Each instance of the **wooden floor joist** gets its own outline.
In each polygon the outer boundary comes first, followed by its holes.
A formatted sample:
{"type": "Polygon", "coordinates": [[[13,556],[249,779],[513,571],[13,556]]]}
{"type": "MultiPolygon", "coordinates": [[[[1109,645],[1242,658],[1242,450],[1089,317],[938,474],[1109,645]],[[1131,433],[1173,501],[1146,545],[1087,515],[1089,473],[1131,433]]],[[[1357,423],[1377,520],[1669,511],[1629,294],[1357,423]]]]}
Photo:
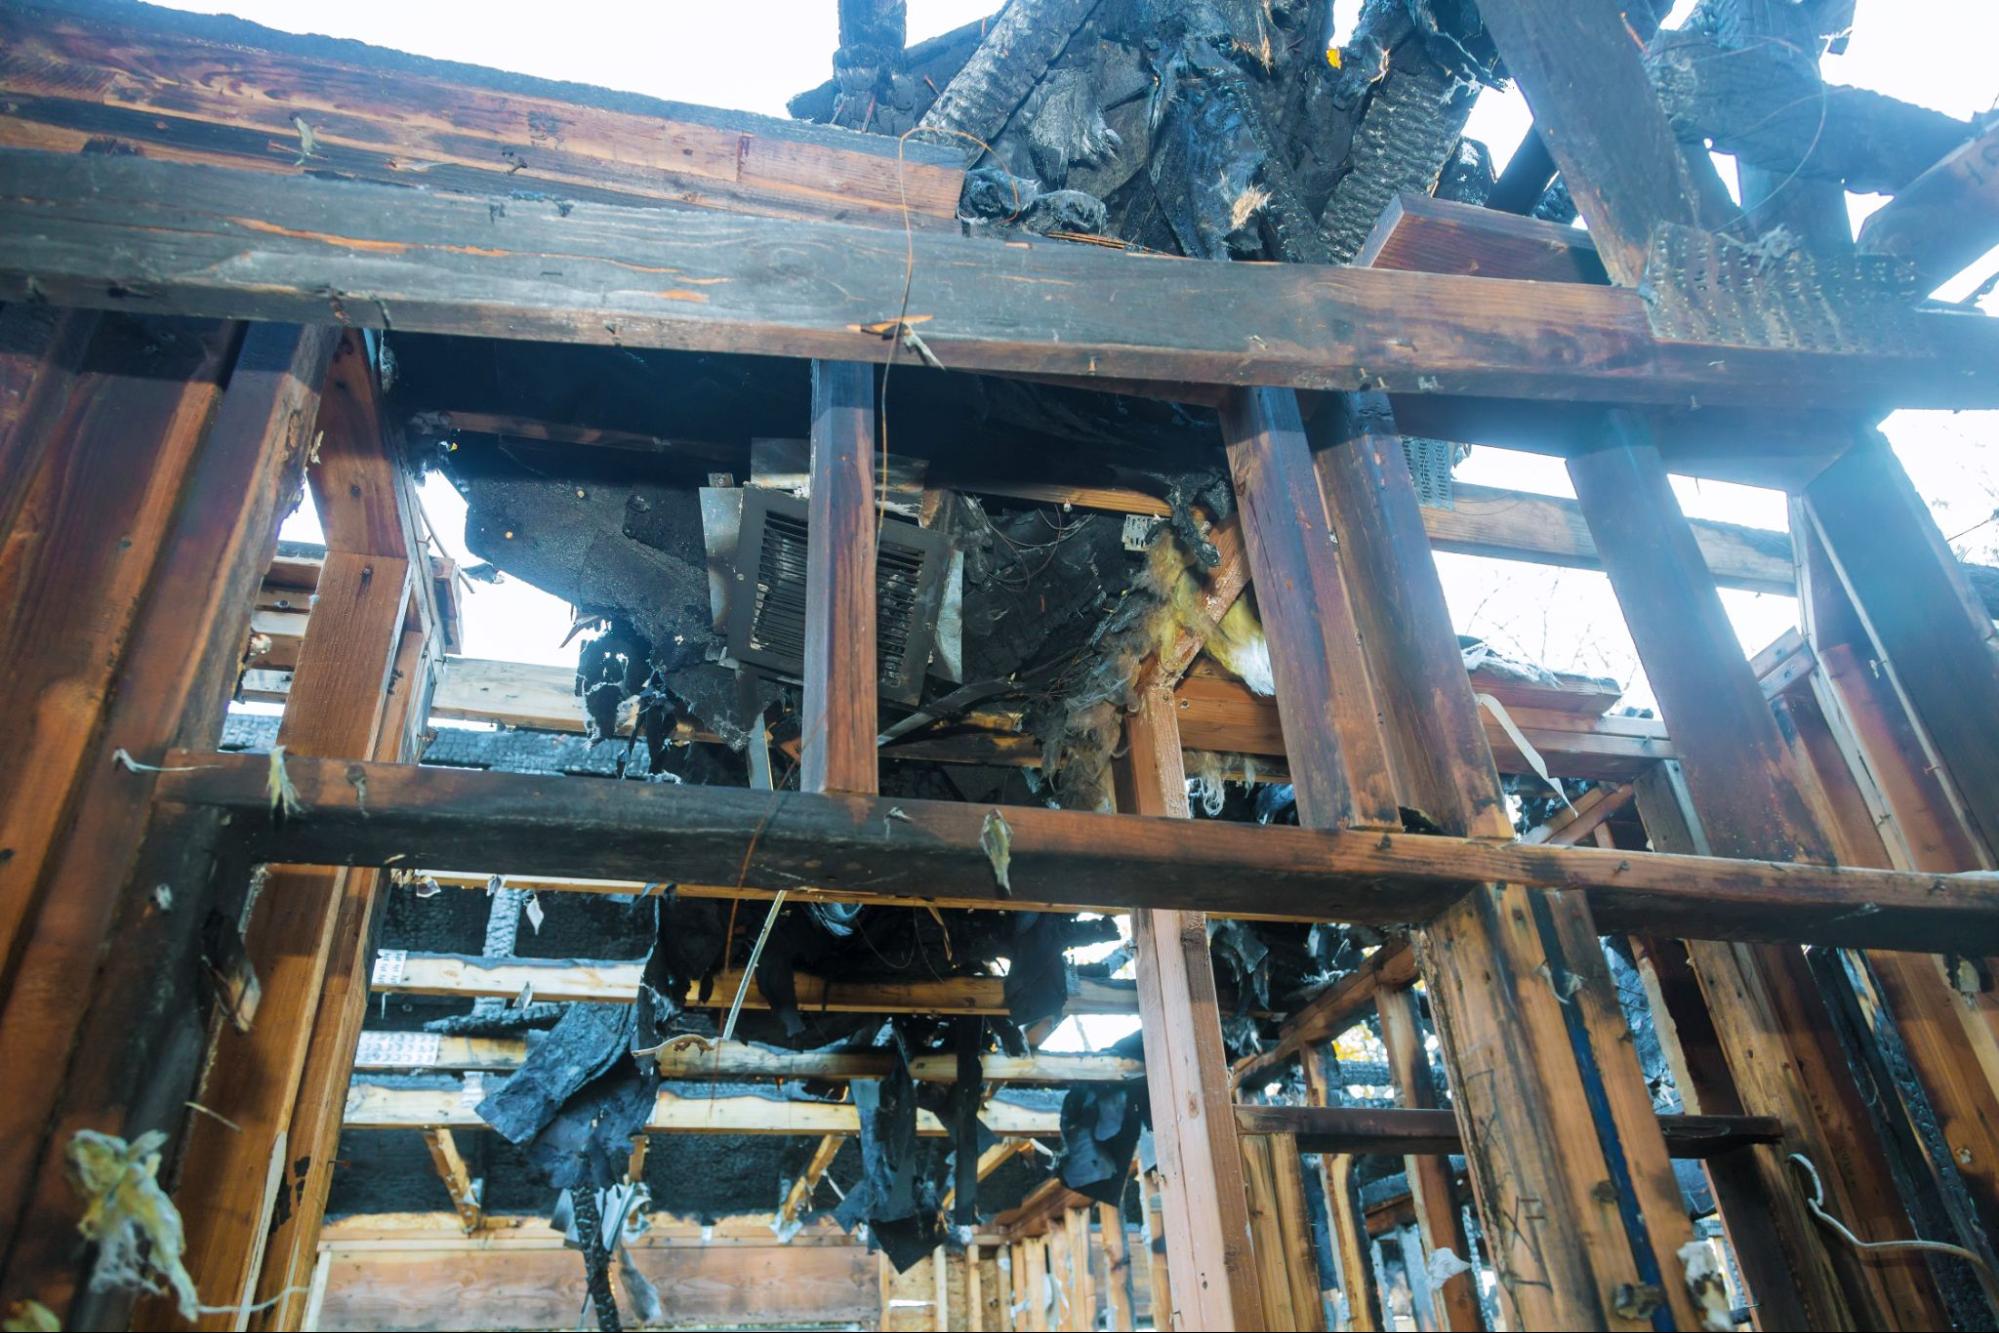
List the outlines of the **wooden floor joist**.
{"type": "MultiPolygon", "coordinates": [[[[909,262],[903,237],[878,227],[512,199],[502,212],[483,199],[128,158],[0,151],[0,294],[80,305],[272,320],[330,319],[398,330],[883,362],[892,345],[869,328],[895,317],[909,262]],[[643,252],[652,272],[634,274],[628,256],[643,252]]],[[[924,342],[946,367],[1311,388],[1340,388],[1682,406],[1752,404],[1834,410],[1999,406],[1999,332],[1983,317],[1925,313],[1910,317],[1916,354],[1889,357],[1662,340],[1636,292],[1573,284],[1535,284],[1330,266],[1201,264],[1049,241],[1024,244],[916,233],[909,317],[924,320],[924,342]],[[1048,291],[1088,286],[1093,300],[1050,302],[1048,291]]]]}
{"type": "MultiPolygon", "coordinates": [[[[713,1095],[700,1091],[677,1092],[663,1088],[645,1129],[654,1133],[785,1134],[809,1136],[853,1136],[860,1132],[859,1114],[852,1103],[776,1099],[749,1094],[713,1095]]],[[[347,1094],[344,1126],[346,1130],[451,1129],[488,1129],[475,1108],[479,1098],[455,1081],[447,1087],[406,1087],[357,1076],[347,1094]]],[[[994,1100],[982,1107],[981,1120],[993,1134],[1003,1137],[1060,1138],[1059,1114],[994,1100]]],[[[917,1132],[922,1136],[944,1137],[946,1129],[931,1112],[918,1111],[917,1132]]]]}
{"type": "MultiPolygon", "coordinates": [[[[774,1050],[737,1041],[713,1047],[703,1039],[686,1039],[682,1046],[671,1043],[656,1056],[662,1078],[669,1080],[807,1080],[842,1081],[889,1076],[894,1062],[890,1051],[831,1052],[774,1050]]],[[[385,1072],[426,1070],[505,1072],[519,1068],[527,1053],[527,1042],[518,1038],[448,1036],[419,1033],[364,1033],[353,1067],[360,1072],[385,1072]]],[[[1117,1082],[1144,1076],[1141,1060],[1108,1054],[1061,1054],[1035,1052],[1021,1058],[992,1053],[982,1057],[981,1074],[986,1083],[1038,1083],[1117,1082]]],[[[907,1061],[911,1077],[918,1082],[955,1083],[955,1056],[924,1054],[907,1061]]]]}
{"type": "MultiPolygon", "coordinates": [[[[377,956],[371,989],[387,993],[516,999],[526,994],[538,1002],[630,1003],[638,994],[643,962],[585,962],[518,958],[490,959],[474,956],[387,951],[377,956]]],[[[865,982],[832,981],[802,973],[795,976],[797,1004],[801,1012],[902,1012],[1006,1014],[1002,977],[961,976],[936,979],[865,982]]],[[[1068,1013],[1135,1013],[1135,992],[1130,983],[1083,978],[1065,1006],[1068,1013]]],[[[698,984],[691,986],[685,1002],[691,1007],[727,1008],[736,995],[741,973],[733,970],[719,973],[705,999],[698,984]]],[[[745,1007],[765,1009],[770,1004],[753,981],[744,994],[745,1007]]]]}
{"type": "Polygon", "coordinates": [[[1185,822],[1018,807],[1002,812],[1011,830],[1011,889],[1000,890],[980,841],[987,809],[960,803],[611,782],[306,759],[287,763],[306,813],[279,826],[269,818],[265,756],[175,751],[158,786],[166,804],[229,811],[244,856],[292,864],[503,864],[524,874],[612,874],[644,881],[660,869],[661,848],[672,847],[674,872],[694,879],[893,894],[958,906],[1021,910],[1204,906],[1220,915],[1398,925],[1440,909],[1473,881],[1586,891],[1603,928],[1648,930],[1695,938],[1765,938],[1892,947],[1970,948],[1998,935],[1999,877],[1984,872],[1941,875],[1501,843],[1446,836],[1185,822]]]}

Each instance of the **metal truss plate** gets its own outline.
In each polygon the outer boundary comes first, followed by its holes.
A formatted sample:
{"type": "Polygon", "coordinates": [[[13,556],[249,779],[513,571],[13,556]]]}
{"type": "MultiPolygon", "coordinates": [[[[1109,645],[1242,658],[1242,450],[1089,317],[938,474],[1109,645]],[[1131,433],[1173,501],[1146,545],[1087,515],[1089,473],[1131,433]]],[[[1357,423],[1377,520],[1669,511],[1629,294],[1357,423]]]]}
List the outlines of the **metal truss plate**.
{"type": "Polygon", "coordinates": [[[385,949],[378,952],[372,970],[371,985],[375,987],[388,987],[397,985],[402,981],[407,963],[407,951],[385,949]]]}
{"type": "Polygon", "coordinates": [[[439,1033],[366,1031],[360,1034],[355,1060],[357,1066],[390,1066],[408,1068],[432,1068],[441,1059],[442,1037],[439,1033]]]}
{"type": "Polygon", "coordinates": [[[1852,254],[1833,256],[1811,253],[1775,232],[1752,244],[1700,229],[1662,222],[1652,233],[1641,291],[1653,333],[1662,340],[1817,352],[1920,356],[1929,354],[1918,320],[1913,270],[1906,262],[1882,256],[1852,254]]]}

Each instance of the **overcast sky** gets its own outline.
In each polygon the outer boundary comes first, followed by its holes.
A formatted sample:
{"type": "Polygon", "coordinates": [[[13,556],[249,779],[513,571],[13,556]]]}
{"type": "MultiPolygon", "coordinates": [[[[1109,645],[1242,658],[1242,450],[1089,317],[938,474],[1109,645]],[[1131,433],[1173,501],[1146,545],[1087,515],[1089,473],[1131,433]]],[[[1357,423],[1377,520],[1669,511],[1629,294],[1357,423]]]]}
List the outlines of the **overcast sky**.
{"type": "MultiPolygon", "coordinates": [[[[752,6],[686,1],[564,0],[555,24],[547,0],[487,0],[476,7],[394,0],[184,0],[175,7],[232,13],[280,28],[346,37],[433,56],[694,102],[782,115],[787,97],[828,78],[836,36],[834,0],[765,0],[752,6]]],[[[1490,637],[1497,648],[1556,668],[1591,671],[1627,682],[1627,702],[1649,706],[1651,699],[1606,580],[1599,574],[1443,555],[1438,561],[1460,630],[1490,637]]],[[[1989,0],[1860,0],[1849,51],[1824,61],[1828,81],[1857,84],[1968,119],[1999,104],[1999,5],[1989,0]]],[[[1888,431],[1945,530],[1967,555],[1999,563],[1999,479],[1990,460],[1999,414],[1897,413],[1888,431]]],[[[557,648],[570,616],[557,600],[511,580],[478,587],[466,606],[466,650],[470,655],[567,664],[574,653],[557,648]]],[[[1681,501],[1691,515],[1776,528],[1785,526],[1784,497],[1772,492],[1680,479],[1681,501]]],[[[1568,495],[1566,474],[1556,459],[1481,448],[1458,471],[1464,481],[1568,495]]],[[[1760,648],[1796,619],[1788,597],[1723,593],[1747,651],[1760,648]]],[[[1504,160],[1529,122],[1521,97],[1487,91],[1474,111],[1470,130],[1504,160]]],[[[990,13],[996,0],[908,0],[909,38],[914,42],[990,13]]],[[[447,551],[462,558],[463,505],[439,478],[425,490],[437,536],[447,551]]],[[[1958,298],[1999,267],[1999,250],[1984,257],[1941,294],[1958,298]]],[[[1350,33],[1360,0],[1340,0],[1338,33],[1350,33]]],[[[1853,197],[1856,221],[1882,200],[1853,197]]],[[[314,525],[306,515],[292,525],[294,535],[310,535],[314,525]]],[[[1999,314],[1999,298],[1987,298],[1985,309],[1999,314]]]]}

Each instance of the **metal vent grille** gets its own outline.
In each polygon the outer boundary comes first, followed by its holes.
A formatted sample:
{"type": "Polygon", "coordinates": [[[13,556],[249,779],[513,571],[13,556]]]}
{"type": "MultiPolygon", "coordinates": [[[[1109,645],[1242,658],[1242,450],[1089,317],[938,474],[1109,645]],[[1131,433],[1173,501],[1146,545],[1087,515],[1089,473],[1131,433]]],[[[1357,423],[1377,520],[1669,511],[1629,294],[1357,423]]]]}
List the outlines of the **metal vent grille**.
{"type": "MultiPolygon", "coordinates": [[[[806,501],[778,492],[754,487],[746,489],[728,623],[729,651],[740,661],[794,675],[803,670],[809,530],[806,501]]],[[[929,661],[949,563],[948,545],[941,535],[912,524],[890,520],[882,523],[877,562],[877,652],[881,694],[902,703],[917,703],[929,661]]]]}

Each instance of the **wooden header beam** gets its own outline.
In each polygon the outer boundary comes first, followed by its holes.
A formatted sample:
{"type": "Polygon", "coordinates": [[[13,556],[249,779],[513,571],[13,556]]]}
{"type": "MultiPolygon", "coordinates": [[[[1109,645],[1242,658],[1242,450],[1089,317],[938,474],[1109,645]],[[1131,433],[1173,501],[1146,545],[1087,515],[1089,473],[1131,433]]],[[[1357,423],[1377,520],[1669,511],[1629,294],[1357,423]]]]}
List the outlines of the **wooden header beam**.
{"type": "Polygon", "coordinates": [[[1333,920],[1389,925],[1424,919],[1478,881],[1585,890],[1604,930],[1648,930],[1680,937],[1765,939],[1954,951],[1999,951],[1999,875],[1980,871],[1943,875],[1491,842],[1444,836],[1201,823],[1008,806],[1001,813],[1011,831],[1011,891],[999,889],[980,837],[989,807],[949,802],[606,782],[333,760],[293,760],[287,766],[308,813],[279,826],[269,819],[266,756],[173,751],[157,788],[163,802],[228,811],[243,856],[278,864],[505,864],[510,873],[656,878],[667,868],[690,879],[890,894],[952,906],[1026,910],[1180,908],[1262,919],[1333,920]]]}
{"type": "MultiPolygon", "coordinates": [[[[454,1213],[353,1215],[328,1224],[319,1251],[321,1267],[314,1273],[311,1315],[283,1327],[402,1329],[431,1328],[570,1328],[587,1298],[584,1266],[542,1216],[487,1216],[471,1236],[460,1230],[454,1213]]],[[[631,1262],[670,1302],[675,1322],[694,1328],[873,1327],[882,1317],[876,1258],[861,1241],[823,1220],[811,1219],[787,1241],[773,1234],[771,1214],[723,1217],[707,1228],[658,1212],[643,1235],[627,1240],[631,1262]]]]}
{"type": "Polygon", "coordinates": [[[484,199],[125,158],[1,150],[0,295],[103,308],[337,322],[395,330],[881,362],[892,345],[872,329],[897,317],[907,269],[914,274],[907,310],[933,354],[950,368],[1234,384],[1561,399],[1668,406],[1749,404],[1849,410],[1999,406],[1999,324],[1978,315],[1929,313],[1910,317],[1921,352],[1893,357],[1664,341],[1652,331],[1641,296],[1613,288],[1293,264],[1206,264],[1078,246],[915,234],[913,270],[903,237],[885,229],[771,218],[640,210],[585,203],[484,199]]]}

